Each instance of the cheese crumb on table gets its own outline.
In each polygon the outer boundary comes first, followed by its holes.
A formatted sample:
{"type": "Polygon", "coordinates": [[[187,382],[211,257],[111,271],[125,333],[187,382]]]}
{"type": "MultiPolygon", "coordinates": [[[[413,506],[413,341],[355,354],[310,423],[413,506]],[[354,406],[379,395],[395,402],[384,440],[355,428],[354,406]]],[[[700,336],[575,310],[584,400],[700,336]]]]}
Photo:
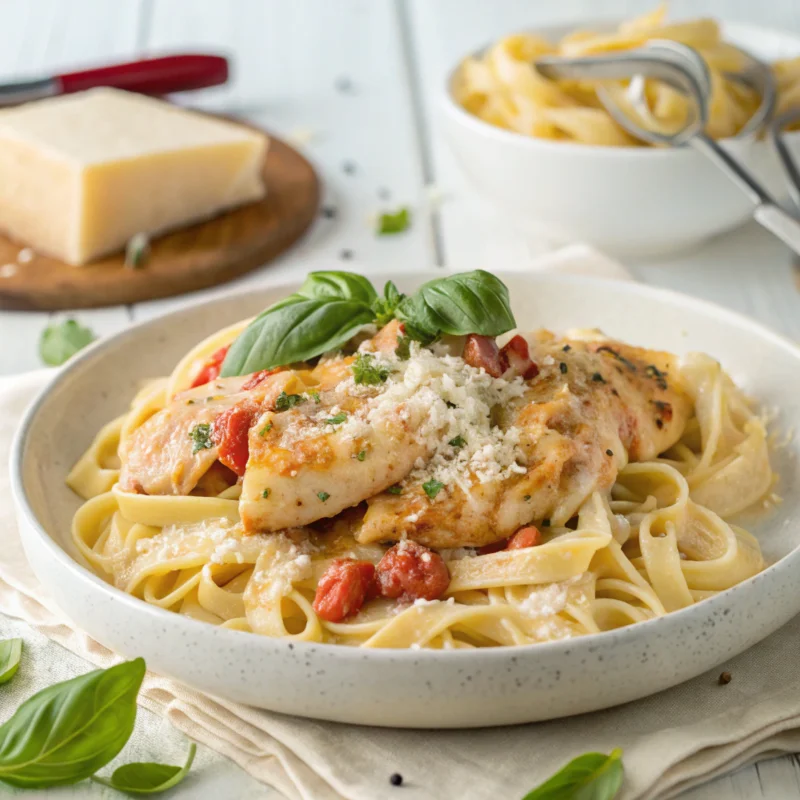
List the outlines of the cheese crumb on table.
{"type": "Polygon", "coordinates": [[[118,90],[105,88],[44,100],[0,111],[0,230],[42,252],[77,266],[121,249],[137,232],[151,236],[214,216],[224,210],[261,199],[266,192],[261,174],[268,144],[267,135],[234,123],[182,109],[160,100],[118,90]]]}

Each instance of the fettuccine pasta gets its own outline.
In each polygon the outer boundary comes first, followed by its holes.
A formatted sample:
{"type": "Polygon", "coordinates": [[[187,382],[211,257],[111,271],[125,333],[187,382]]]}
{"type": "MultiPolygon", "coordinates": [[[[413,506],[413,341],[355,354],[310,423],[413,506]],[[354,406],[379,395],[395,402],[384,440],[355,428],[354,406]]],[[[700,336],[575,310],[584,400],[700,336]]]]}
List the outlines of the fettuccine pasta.
{"type": "MultiPolygon", "coordinates": [[[[722,40],[718,24],[710,18],[670,23],[665,20],[667,5],[663,4],[652,12],[621,24],[615,32],[601,34],[579,29],[555,44],[535,34],[520,33],[503,38],[479,57],[468,57],[459,68],[454,85],[454,97],[467,111],[493,125],[533,137],[596,145],[623,146],[647,146],[631,136],[607,114],[597,94],[597,82],[569,80],[551,80],[541,75],[533,65],[537,58],[553,55],[575,57],[636,48],[653,39],[670,40],[695,48],[706,62],[713,82],[707,134],[717,139],[734,136],[741,130],[759,106],[760,98],[753,89],[729,77],[743,68],[742,55],[722,40]]],[[[660,81],[646,80],[645,96],[650,112],[648,121],[655,130],[673,132],[684,126],[690,113],[689,100],[675,89],[660,81]]],[[[797,107],[800,103],[800,57],[776,62],[773,67],[778,86],[778,113],[797,107]]],[[[603,81],[606,88],[625,106],[626,81],[603,81]]]]}

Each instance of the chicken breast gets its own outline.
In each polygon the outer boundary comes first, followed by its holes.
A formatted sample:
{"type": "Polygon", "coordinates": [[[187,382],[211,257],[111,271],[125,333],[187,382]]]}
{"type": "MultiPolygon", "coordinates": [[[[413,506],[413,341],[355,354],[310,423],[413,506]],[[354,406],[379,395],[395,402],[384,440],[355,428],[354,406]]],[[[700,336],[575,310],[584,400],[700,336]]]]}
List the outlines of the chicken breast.
{"type": "Polygon", "coordinates": [[[470,486],[461,481],[418,482],[404,487],[401,495],[383,494],[369,500],[369,508],[357,536],[360,542],[391,541],[406,537],[433,548],[482,546],[507,537],[531,521],[563,526],[594,491],[608,490],[627,461],[652,459],[679,440],[691,408],[690,400],[674,378],[673,355],[635,348],[607,340],[559,339],[544,331],[531,342],[531,356],[541,370],[537,377],[529,381],[523,395],[506,408],[495,410],[501,430],[519,430],[519,471],[496,479],[482,480],[472,477],[470,486]]]}

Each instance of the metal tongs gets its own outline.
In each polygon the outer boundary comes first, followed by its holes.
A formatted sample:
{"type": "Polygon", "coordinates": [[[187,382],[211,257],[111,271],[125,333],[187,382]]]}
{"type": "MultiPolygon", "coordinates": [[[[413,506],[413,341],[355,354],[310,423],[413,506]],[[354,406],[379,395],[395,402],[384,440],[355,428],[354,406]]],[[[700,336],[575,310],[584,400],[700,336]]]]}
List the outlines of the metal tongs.
{"type": "MultiPolygon", "coordinates": [[[[691,146],[714,162],[753,201],[755,219],[800,255],[800,222],[796,216],[785,211],[751,172],[722,146],[704,132],[708,121],[711,92],[711,78],[704,60],[694,49],[673,41],[653,40],[634,50],[581,57],[542,57],[534,63],[541,74],[550,79],[611,80],[631,79],[625,92],[613,92],[602,84],[597,87],[597,94],[610,116],[631,135],[648,143],[673,146],[691,146]],[[646,78],[661,80],[690,99],[691,114],[679,129],[665,131],[650,111],[645,94],[646,78]]],[[[800,118],[800,110],[791,111],[776,118],[777,89],[771,69],[765,64],[737,47],[747,67],[738,72],[725,74],[728,78],[754,89],[762,99],[759,108],[736,137],[756,135],[765,129],[775,148],[787,182],[790,196],[800,214],[800,174],[781,135],[784,128],[800,118]]]]}

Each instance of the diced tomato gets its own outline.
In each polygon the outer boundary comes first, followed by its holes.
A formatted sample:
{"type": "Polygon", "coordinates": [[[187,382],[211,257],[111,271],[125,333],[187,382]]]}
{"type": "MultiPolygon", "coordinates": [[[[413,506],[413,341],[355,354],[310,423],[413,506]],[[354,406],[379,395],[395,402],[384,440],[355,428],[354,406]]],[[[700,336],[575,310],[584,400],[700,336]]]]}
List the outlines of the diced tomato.
{"type": "Polygon", "coordinates": [[[218,457],[219,461],[240,476],[244,475],[246,466],[249,456],[249,443],[248,439],[249,431],[260,409],[250,403],[241,403],[222,412],[215,420],[213,430],[213,439],[218,448],[218,457]]]}
{"type": "Polygon", "coordinates": [[[442,596],[449,586],[450,576],[446,565],[440,555],[413,541],[404,541],[395,545],[386,552],[376,568],[376,575],[381,595],[390,598],[399,598],[403,601],[412,601],[418,599],[435,600],[442,596]]]}
{"type": "Polygon", "coordinates": [[[462,355],[466,363],[477,368],[482,368],[489,374],[496,378],[501,376],[507,367],[502,358],[498,347],[494,338],[475,334],[471,334],[467,336],[462,355]]]}
{"type": "Polygon", "coordinates": [[[522,549],[536,546],[540,544],[542,540],[542,535],[538,529],[534,526],[527,526],[522,528],[511,536],[506,547],[507,550],[522,549]]]}
{"type": "Polygon", "coordinates": [[[242,385],[242,392],[256,387],[268,377],[281,371],[280,367],[269,370],[262,370],[252,374],[250,378],[242,385]]]}
{"type": "Polygon", "coordinates": [[[210,358],[197,374],[191,386],[193,388],[203,385],[212,381],[219,377],[222,365],[230,346],[231,345],[227,345],[214,352],[210,358]]]}
{"type": "Polygon", "coordinates": [[[495,553],[505,549],[508,541],[507,539],[502,539],[500,540],[480,547],[477,551],[478,555],[485,555],[495,553]]]}
{"type": "Polygon", "coordinates": [[[317,586],[313,607],[316,613],[323,619],[330,622],[338,622],[359,611],[365,600],[369,587],[374,583],[375,567],[371,562],[350,559],[335,559],[323,574],[317,586]]]}
{"type": "Polygon", "coordinates": [[[538,366],[530,357],[528,343],[521,335],[515,335],[501,348],[500,353],[501,360],[505,360],[506,368],[511,368],[518,375],[527,380],[534,378],[539,374],[539,370],[538,366]]]}

